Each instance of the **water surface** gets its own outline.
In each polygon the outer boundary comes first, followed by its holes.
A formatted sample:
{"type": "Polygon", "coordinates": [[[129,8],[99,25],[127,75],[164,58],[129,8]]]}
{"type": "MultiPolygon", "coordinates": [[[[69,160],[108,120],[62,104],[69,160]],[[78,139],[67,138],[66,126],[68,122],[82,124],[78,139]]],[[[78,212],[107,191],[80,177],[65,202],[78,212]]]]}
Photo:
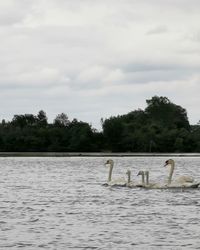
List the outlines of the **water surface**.
{"type": "MultiPolygon", "coordinates": [[[[0,249],[66,249],[174,249],[200,249],[200,229],[199,222],[200,200],[200,189],[182,190],[152,190],[105,187],[101,185],[107,180],[108,170],[104,165],[107,158],[103,157],[80,157],[58,158],[49,157],[39,158],[8,157],[0,159],[0,249]]],[[[164,181],[167,173],[163,165],[166,159],[162,157],[117,157],[113,159],[115,163],[113,174],[113,178],[125,176],[126,169],[131,169],[133,179],[138,180],[137,174],[138,170],[150,170],[150,179],[158,181],[164,181]]],[[[200,180],[200,158],[190,157],[183,158],[175,157],[177,167],[175,175],[187,174],[195,177],[195,179],[200,180]]]]}

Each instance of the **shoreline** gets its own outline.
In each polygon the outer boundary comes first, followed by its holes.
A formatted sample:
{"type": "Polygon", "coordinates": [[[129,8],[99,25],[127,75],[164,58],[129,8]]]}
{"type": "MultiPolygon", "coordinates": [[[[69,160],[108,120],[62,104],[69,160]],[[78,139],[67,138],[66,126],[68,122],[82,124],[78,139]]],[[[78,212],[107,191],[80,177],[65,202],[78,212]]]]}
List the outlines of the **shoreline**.
{"type": "Polygon", "coordinates": [[[0,152],[0,157],[164,157],[168,156],[175,157],[200,157],[200,153],[123,153],[99,152],[91,152],[93,153],[87,152],[0,152]]]}

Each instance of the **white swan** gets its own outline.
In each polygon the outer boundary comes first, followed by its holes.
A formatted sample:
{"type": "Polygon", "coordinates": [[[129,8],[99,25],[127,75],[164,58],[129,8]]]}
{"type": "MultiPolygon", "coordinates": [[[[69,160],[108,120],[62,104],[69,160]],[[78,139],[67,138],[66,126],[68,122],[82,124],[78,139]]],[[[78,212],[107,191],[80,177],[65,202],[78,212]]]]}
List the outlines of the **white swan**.
{"type": "Polygon", "coordinates": [[[137,187],[137,184],[132,181],[131,180],[131,171],[129,170],[128,169],[126,173],[128,176],[128,180],[126,184],[126,186],[130,188],[137,187]]]}
{"type": "Polygon", "coordinates": [[[142,177],[141,183],[138,183],[131,181],[131,172],[129,169],[127,172],[128,177],[128,181],[126,185],[128,187],[134,188],[137,187],[149,187],[153,185],[153,183],[149,183],[149,171],[142,171],[142,170],[138,172],[137,176],[141,175],[142,177]]]}
{"type": "Polygon", "coordinates": [[[142,179],[141,184],[137,185],[138,187],[151,188],[157,188],[161,186],[157,183],[150,183],[149,180],[149,171],[141,171],[143,170],[139,171],[137,175],[139,176],[140,174],[142,177],[142,179]]]}
{"type": "Polygon", "coordinates": [[[168,166],[169,168],[169,174],[167,182],[167,186],[169,187],[173,187],[190,188],[197,188],[200,184],[200,182],[195,182],[193,177],[187,176],[181,176],[174,181],[172,181],[172,177],[174,172],[175,167],[175,163],[174,160],[170,159],[166,161],[164,166],[168,166]]]}
{"type": "Polygon", "coordinates": [[[112,179],[112,174],[114,163],[115,162],[111,159],[110,159],[106,161],[105,165],[109,166],[109,171],[108,180],[106,184],[103,185],[108,186],[118,186],[122,187],[126,186],[127,182],[124,178],[120,178],[113,180],[112,179]]]}
{"type": "Polygon", "coordinates": [[[145,187],[145,175],[144,171],[140,170],[137,175],[137,176],[141,175],[142,177],[141,184],[136,185],[139,187],[145,187]]]}

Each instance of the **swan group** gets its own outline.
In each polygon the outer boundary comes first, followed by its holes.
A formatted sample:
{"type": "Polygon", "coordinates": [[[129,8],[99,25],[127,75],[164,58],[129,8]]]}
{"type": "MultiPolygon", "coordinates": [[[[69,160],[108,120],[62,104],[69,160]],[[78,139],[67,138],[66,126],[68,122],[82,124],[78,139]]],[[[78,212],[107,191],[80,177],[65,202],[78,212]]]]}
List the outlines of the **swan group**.
{"type": "Polygon", "coordinates": [[[166,161],[164,166],[169,168],[169,174],[167,178],[167,183],[163,182],[163,183],[150,182],[149,179],[149,171],[144,171],[140,170],[137,175],[142,177],[142,181],[138,183],[131,181],[131,171],[129,170],[128,169],[126,173],[128,177],[128,179],[122,178],[114,179],[113,181],[112,176],[112,174],[114,163],[115,162],[111,159],[110,159],[106,161],[105,165],[109,167],[109,171],[108,180],[104,185],[109,186],[115,186],[124,187],[135,188],[137,187],[149,189],[160,189],[181,188],[197,188],[200,184],[200,182],[196,182],[193,177],[187,176],[180,176],[176,179],[174,180],[172,179],[175,167],[175,163],[174,160],[170,159],[166,161]]]}

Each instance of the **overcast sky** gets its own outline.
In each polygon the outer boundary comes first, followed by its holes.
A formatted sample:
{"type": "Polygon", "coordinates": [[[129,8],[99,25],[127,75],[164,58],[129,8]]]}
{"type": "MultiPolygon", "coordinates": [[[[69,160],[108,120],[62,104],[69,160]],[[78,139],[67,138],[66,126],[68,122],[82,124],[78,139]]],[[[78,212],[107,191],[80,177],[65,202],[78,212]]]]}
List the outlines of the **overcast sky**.
{"type": "Polygon", "coordinates": [[[146,107],[146,100],[155,95],[166,96],[173,102],[187,109],[190,124],[196,124],[200,119],[200,0],[72,0],[0,0],[0,119],[11,120],[14,114],[37,113],[41,109],[46,112],[50,122],[61,112],[66,113],[70,120],[74,118],[90,123],[94,128],[100,129],[100,119],[121,114],[125,114],[133,110],[146,107]]]}

